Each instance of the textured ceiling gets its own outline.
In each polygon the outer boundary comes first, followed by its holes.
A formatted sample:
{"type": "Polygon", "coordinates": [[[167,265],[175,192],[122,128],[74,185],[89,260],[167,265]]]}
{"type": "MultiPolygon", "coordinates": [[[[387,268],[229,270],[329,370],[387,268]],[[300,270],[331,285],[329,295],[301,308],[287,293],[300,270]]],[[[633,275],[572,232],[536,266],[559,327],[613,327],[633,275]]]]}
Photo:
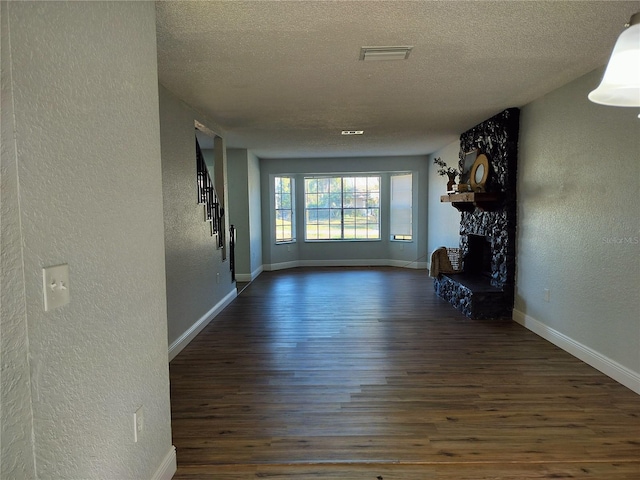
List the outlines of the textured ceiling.
{"type": "Polygon", "coordinates": [[[616,39],[631,15],[640,10],[640,1],[627,2],[609,1],[345,1],[241,1],[157,1],[158,62],[160,83],[223,127],[228,147],[250,148],[261,158],[423,154],[432,152],[458,138],[460,133],[507,107],[522,106],[552,90],[606,63],[616,39]],[[409,45],[414,47],[407,61],[359,62],[361,46],[409,45]],[[342,129],[365,130],[364,136],[344,137],[339,134],[342,129]]]}

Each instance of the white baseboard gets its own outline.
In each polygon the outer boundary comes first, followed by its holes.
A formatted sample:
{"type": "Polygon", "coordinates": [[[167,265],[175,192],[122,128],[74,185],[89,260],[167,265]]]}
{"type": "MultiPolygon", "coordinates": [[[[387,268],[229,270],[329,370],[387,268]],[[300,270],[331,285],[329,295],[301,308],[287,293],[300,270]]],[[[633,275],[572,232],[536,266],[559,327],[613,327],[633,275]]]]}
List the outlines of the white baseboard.
{"type": "Polygon", "coordinates": [[[236,281],[241,282],[250,282],[254,280],[263,272],[263,266],[261,265],[255,270],[249,274],[242,274],[236,273],[236,281]]]}
{"type": "Polygon", "coordinates": [[[284,269],[300,267],[360,267],[383,266],[389,266],[405,268],[420,269],[427,269],[426,262],[407,261],[386,259],[363,259],[361,260],[303,260],[264,265],[264,271],[274,271],[284,269]]]}
{"type": "Polygon", "coordinates": [[[428,269],[428,266],[427,262],[410,261],[398,260],[389,260],[388,266],[403,268],[416,269],[428,269]]]}
{"type": "Polygon", "coordinates": [[[252,281],[260,275],[263,271],[263,266],[261,265],[251,273],[252,279],[251,277],[251,281],[252,281]]]}
{"type": "Polygon", "coordinates": [[[237,297],[237,291],[234,287],[224,298],[196,322],[169,346],[169,361],[173,360],[190,342],[201,331],[232,301],[237,297]]]}
{"type": "Polygon", "coordinates": [[[175,446],[172,445],[169,451],[165,457],[163,461],[156,471],[151,480],[171,480],[177,470],[176,450],[175,446]]]}
{"type": "Polygon", "coordinates": [[[291,261],[289,262],[284,262],[273,264],[267,264],[263,265],[264,271],[275,271],[284,269],[295,268],[301,266],[299,261],[291,261]]]}
{"type": "Polygon", "coordinates": [[[513,311],[513,320],[533,332],[586,363],[635,392],[640,395],[640,373],[633,371],[598,352],[578,342],[537,320],[515,309],[513,311]]]}
{"type": "Polygon", "coordinates": [[[388,266],[388,260],[378,259],[354,259],[352,260],[302,260],[299,262],[301,267],[357,267],[380,266],[388,266]]]}

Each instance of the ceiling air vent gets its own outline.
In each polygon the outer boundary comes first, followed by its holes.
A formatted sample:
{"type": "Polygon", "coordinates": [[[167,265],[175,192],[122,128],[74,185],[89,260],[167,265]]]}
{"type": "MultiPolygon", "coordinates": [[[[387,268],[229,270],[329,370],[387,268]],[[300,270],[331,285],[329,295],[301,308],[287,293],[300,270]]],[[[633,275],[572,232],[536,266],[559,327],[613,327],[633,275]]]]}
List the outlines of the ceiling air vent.
{"type": "Polygon", "coordinates": [[[343,135],[363,135],[364,131],[362,130],[344,130],[340,132],[343,135]]]}
{"type": "Polygon", "coordinates": [[[359,59],[365,61],[395,60],[402,60],[407,59],[413,47],[411,46],[380,46],[376,47],[362,47],[360,53],[359,59]]]}

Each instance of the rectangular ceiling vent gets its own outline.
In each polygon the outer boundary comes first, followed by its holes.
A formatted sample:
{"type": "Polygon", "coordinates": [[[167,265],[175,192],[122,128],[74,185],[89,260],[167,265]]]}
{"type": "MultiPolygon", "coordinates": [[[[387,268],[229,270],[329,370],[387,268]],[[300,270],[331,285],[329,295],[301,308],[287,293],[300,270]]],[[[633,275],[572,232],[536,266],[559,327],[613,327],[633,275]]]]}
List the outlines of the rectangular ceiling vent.
{"type": "Polygon", "coordinates": [[[407,59],[413,47],[411,46],[380,46],[376,47],[362,47],[360,53],[359,59],[365,61],[397,60],[403,60],[407,59]]]}
{"type": "Polygon", "coordinates": [[[344,130],[340,133],[343,135],[363,135],[364,131],[362,130],[344,130]]]}

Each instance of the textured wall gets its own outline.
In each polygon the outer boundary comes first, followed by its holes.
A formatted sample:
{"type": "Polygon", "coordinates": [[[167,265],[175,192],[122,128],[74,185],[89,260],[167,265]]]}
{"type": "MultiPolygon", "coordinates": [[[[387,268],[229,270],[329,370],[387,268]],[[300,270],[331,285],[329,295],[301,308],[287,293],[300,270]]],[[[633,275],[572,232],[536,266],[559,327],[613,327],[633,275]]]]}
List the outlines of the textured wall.
{"type": "Polygon", "coordinates": [[[261,271],[262,265],[262,222],[261,199],[260,172],[260,161],[252,152],[248,152],[248,174],[249,196],[249,213],[250,247],[251,256],[250,267],[250,271],[254,276],[261,271]]]}
{"type": "Polygon", "coordinates": [[[1,119],[0,188],[1,226],[0,271],[2,275],[0,294],[0,350],[1,366],[0,411],[1,439],[0,478],[35,478],[35,467],[32,437],[33,420],[31,406],[30,375],[28,356],[28,335],[24,290],[24,273],[22,259],[18,193],[18,161],[14,136],[13,98],[12,89],[7,3],[3,1],[0,5],[1,35],[1,84],[2,88],[1,119]]]}
{"type": "Polygon", "coordinates": [[[447,177],[438,176],[437,171],[438,167],[433,164],[433,158],[440,157],[449,167],[458,168],[460,141],[455,141],[429,157],[428,199],[429,203],[428,220],[428,250],[429,254],[439,246],[458,247],[459,243],[460,220],[461,216],[460,212],[449,203],[440,203],[440,196],[446,194],[447,177]]]}
{"type": "MultiPolygon", "coordinates": [[[[12,78],[11,101],[15,107],[15,123],[17,171],[10,174],[9,184],[18,180],[9,192],[12,222],[19,214],[20,226],[6,237],[3,215],[3,265],[24,261],[24,304],[11,307],[17,329],[3,332],[3,339],[17,346],[2,363],[17,360],[17,368],[23,368],[25,326],[20,309],[25,308],[30,366],[34,448],[37,473],[39,478],[150,478],[171,449],[171,442],[166,330],[163,233],[154,5],[149,3],[73,2],[9,2],[2,20],[8,24],[12,78]],[[41,268],[62,263],[69,263],[71,303],[48,313],[43,310],[41,268]],[[133,440],[133,412],[143,404],[145,411],[145,431],[137,444],[133,440]],[[12,245],[5,254],[5,237],[12,245]]],[[[23,459],[31,454],[22,444],[20,427],[3,423],[3,436],[16,434],[18,452],[9,451],[23,459]]],[[[7,284],[20,280],[20,271],[3,270],[3,309],[7,284]]],[[[2,478],[30,478],[31,468],[11,470],[2,472],[2,478]]],[[[16,414],[20,420],[29,420],[21,407],[16,414]]],[[[3,77],[6,50],[3,24],[3,77]]],[[[2,376],[3,393],[11,380],[2,376]]],[[[15,448],[3,442],[3,469],[6,449],[15,448]]],[[[3,147],[7,139],[3,121],[3,147]]]]}
{"type": "Polygon", "coordinates": [[[194,120],[198,121],[212,129],[216,127],[160,85],[160,121],[162,153],[162,172],[167,299],[168,339],[170,345],[196,323],[233,289],[228,261],[223,262],[221,252],[217,247],[216,237],[210,235],[210,226],[204,219],[204,206],[196,204],[196,173],[194,120]],[[220,283],[216,283],[218,272],[220,276],[220,283]]]}
{"type": "Polygon", "coordinates": [[[235,225],[237,232],[236,257],[236,272],[239,281],[248,281],[260,273],[262,265],[261,200],[260,193],[260,161],[253,153],[244,149],[228,149],[227,153],[228,159],[229,215],[230,223],[235,225]]]}
{"type": "Polygon", "coordinates": [[[242,282],[250,277],[251,271],[250,217],[249,200],[248,164],[247,149],[229,149],[227,153],[228,165],[229,203],[228,207],[229,223],[235,226],[237,233],[235,253],[236,267],[236,274],[242,282]]]}
{"type": "Polygon", "coordinates": [[[640,185],[640,123],[636,110],[595,105],[587,100],[587,95],[600,81],[602,71],[595,71],[523,107],[521,114],[518,184],[518,252],[516,309],[640,375],[640,239],[640,210],[637,198],[640,185]],[[543,291],[550,288],[550,301],[545,303],[543,291]]]}

